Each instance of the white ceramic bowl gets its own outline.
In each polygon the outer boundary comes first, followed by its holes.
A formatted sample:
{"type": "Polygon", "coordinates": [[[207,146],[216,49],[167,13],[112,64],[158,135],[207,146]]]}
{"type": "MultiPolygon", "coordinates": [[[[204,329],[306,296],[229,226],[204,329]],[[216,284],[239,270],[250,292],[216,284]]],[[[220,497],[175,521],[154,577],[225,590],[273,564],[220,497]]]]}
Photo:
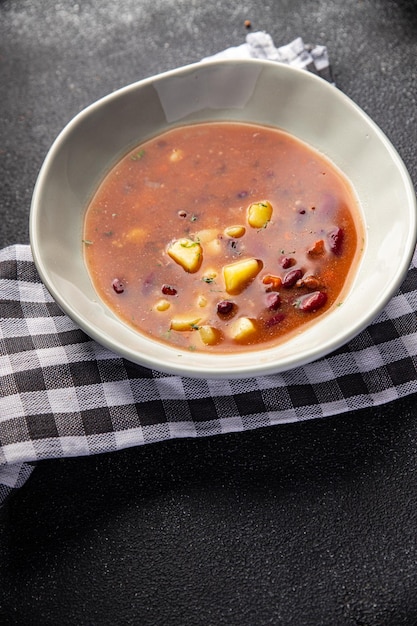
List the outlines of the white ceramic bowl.
{"type": "Polygon", "coordinates": [[[94,103],[79,114],[65,127],[52,146],[41,169],[34,191],[30,219],[30,233],[33,256],[42,280],[60,307],[91,337],[128,360],[160,371],[193,377],[216,378],[250,377],[284,371],[317,359],[341,346],[366,327],[377,315],[399,287],[407,271],[416,241],[416,198],[410,178],[398,154],[380,129],[347,97],[336,88],[310,73],[273,62],[253,60],[232,61],[228,60],[195,64],[159,75],[128,86],[94,103]],[[207,120],[230,120],[262,123],[279,127],[295,135],[332,160],[350,180],[358,197],[366,227],[366,243],[360,267],[342,306],[333,309],[308,329],[274,348],[233,355],[214,355],[184,351],[150,340],[126,326],[98,299],[84,264],[81,239],[86,205],[103,176],[118,159],[139,143],[175,125],[207,120]]]}

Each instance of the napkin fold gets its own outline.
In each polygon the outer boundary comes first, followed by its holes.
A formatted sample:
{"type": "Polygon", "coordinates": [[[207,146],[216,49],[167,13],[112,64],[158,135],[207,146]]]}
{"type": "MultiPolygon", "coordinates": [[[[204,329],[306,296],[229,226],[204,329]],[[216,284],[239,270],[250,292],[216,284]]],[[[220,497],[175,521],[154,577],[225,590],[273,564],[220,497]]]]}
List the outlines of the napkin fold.
{"type": "Polygon", "coordinates": [[[238,46],[231,47],[211,56],[202,59],[202,61],[221,59],[252,58],[265,59],[283,63],[307,70],[320,76],[329,82],[333,82],[332,72],[328,54],[327,47],[323,45],[319,45],[305,44],[302,38],[298,37],[289,43],[277,48],[274,44],[272,37],[269,34],[261,31],[248,34],[244,43],[238,46]]]}
{"type": "MultiPolygon", "coordinates": [[[[0,250],[0,503],[26,482],[37,462],[46,459],[97,454],[174,438],[195,437],[242,431],[289,422],[336,415],[352,410],[379,405],[417,392],[417,252],[401,288],[374,322],[364,331],[346,345],[319,361],[284,373],[242,380],[201,380],[168,375],[130,363],[89,338],[58,307],[40,280],[28,245],[17,245],[0,250]]],[[[317,73],[331,82],[331,71],[325,46],[305,46],[301,38],[277,49],[267,33],[249,33],[244,44],[227,50],[214,57],[241,58],[246,56],[266,58],[295,65],[317,73]]]]}

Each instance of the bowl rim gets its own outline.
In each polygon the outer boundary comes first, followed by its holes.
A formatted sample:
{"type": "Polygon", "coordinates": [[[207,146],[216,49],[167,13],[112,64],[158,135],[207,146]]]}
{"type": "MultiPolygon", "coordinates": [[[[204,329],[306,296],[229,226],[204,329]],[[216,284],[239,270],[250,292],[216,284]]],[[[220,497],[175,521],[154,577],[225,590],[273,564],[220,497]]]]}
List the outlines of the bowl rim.
{"type": "MultiPolygon", "coordinates": [[[[30,211],[29,223],[30,243],[33,259],[41,280],[60,308],[90,337],[116,354],[145,367],[167,373],[196,378],[245,378],[273,374],[293,369],[324,357],[348,342],[368,326],[383,309],[399,288],[409,268],[417,240],[417,207],[416,196],[410,175],[403,161],[392,143],[370,116],[336,86],[305,70],[273,61],[261,59],[216,59],[197,62],[156,74],[122,87],[109,94],[103,96],[80,111],[64,126],[52,144],[41,167],[34,187],[30,211]],[[312,354],[308,352],[302,355],[293,355],[283,359],[279,363],[252,359],[250,364],[239,365],[234,358],[232,370],[227,355],[208,355],[202,352],[209,361],[221,358],[222,364],[217,363],[216,367],[204,365],[203,359],[198,364],[198,370],[193,363],[188,364],[186,359],[161,363],[150,354],[143,354],[126,346],[121,347],[113,338],[108,336],[77,312],[56,288],[50,274],[50,269],[44,259],[38,228],[39,215],[41,210],[40,201],[41,192],[57,150],[79,123],[92,113],[120,96],[154,83],[175,77],[180,77],[196,70],[230,64],[242,66],[274,67],[277,72],[288,72],[301,75],[303,81],[316,81],[321,84],[322,89],[333,90],[333,96],[341,101],[364,120],[388,152],[401,178],[410,205],[407,244],[398,263],[396,272],[384,294],[375,306],[371,306],[354,321],[349,328],[342,331],[335,337],[329,338],[312,354]]],[[[259,356],[275,348],[262,348],[241,353],[259,356]]],[[[160,342],[149,340],[146,336],[140,335],[144,343],[161,346],[160,342]]],[[[165,346],[171,352],[173,347],[165,346]]],[[[174,347],[174,353],[179,351],[174,347]]]]}

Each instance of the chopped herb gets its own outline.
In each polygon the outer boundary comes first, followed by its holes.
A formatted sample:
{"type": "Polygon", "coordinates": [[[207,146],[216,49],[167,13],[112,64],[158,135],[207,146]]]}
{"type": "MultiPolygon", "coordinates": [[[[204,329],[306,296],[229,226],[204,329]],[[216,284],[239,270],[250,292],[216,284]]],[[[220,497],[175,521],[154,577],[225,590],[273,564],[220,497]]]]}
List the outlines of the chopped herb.
{"type": "Polygon", "coordinates": [[[113,235],[113,231],[111,230],[109,231],[107,231],[103,233],[106,237],[109,237],[113,235]]]}
{"type": "Polygon", "coordinates": [[[212,277],[203,277],[202,280],[207,283],[209,284],[214,282],[214,278],[212,277]]]}
{"type": "Polygon", "coordinates": [[[193,214],[190,219],[191,222],[194,222],[198,220],[198,216],[197,216],[194,214],[193,214]]]}
{"type": "Polygon", "coordinates": [[[81,241],[86,245],[93,245],[93,241],[84,239],[81,241]]]}
{"type": "Polygon", "coordinates": [[[190,323],[191,329],[195,330],[199,330],[200,327],[196,324],[192,323],[191,325],[190,323]]]}
{"type": "Polygon", "coordinates": [[[190,350],[188,351],[196,351],[196,349],[197,349],[195,345],[189,345],[188,349],[190,350]]]}
{"type": "Polygon", "coordinates": [[[132,161],[136,161],[142,159],[145,155],[145,150],[142,149],[142,150],[133,155],[132,154],[130,158],[132,161]]]}

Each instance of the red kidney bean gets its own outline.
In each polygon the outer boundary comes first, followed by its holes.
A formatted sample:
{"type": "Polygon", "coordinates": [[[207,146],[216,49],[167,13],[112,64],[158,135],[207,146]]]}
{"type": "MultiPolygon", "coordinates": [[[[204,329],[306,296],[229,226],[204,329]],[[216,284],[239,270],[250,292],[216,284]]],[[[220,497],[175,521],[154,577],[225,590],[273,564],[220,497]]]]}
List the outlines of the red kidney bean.
{"type": "Polygon", "coordinates": [[[329,193],[326,193],[318,205],[320,212],[330,218],[335,211],[337,207],[337,200],[335,196],[329,193]]]}
{"type": "Polygon", "coordinates": [[[148,295],[153,288],[154,288],[155,278],[153,271],[152,273],[147,276],[144,280],[142,288],[142,292],[144,295],[148,295]]]}
{"type": "Polygon", "coordinates": [[[303,271],[299,268],[298,268],[288,272],[284,277],[282,283],[283,287],[288,288],[294,286],[297,281],[302,278],[303,274],[303,271]]]}
{"type": "Polygon", "coordinates": [[[265,326],[269,328],[270,327],[274,326],[282,322],[285,318],[285,314],[283,313],[278,313],[273,316],[265,321],[265,326]]]}
{"type": "Polygon", "coordinates": [[[344,236],[344,232],[340,227],[336,227],[328,232],[327,236],[330,249],[335,255],[340,256],[342,251],[342,247],[344,236]]]}
{"type": "Polygon", "coordinates": [[[289,257],[284,256],[284,257],[281,258],[280,263],[283,269],[288,269],[294,265],[296,264],[296,259],[289,257]]]}
{"type": "Polygon", "coordinates": [[[124,283],[120,280],[117,278],[115,278],[112,282],[112,286],[114,290],[117,294],[120,294],[124,292],[124,283]]]}
{"type": "Polygon", "coordinates": [[[232,312],[234,307],[234,304],[230,301],[223,300],[225,301],[220,301],[217,305],[217,313],[221,315],[226,315],[232,312]]]}
{"type": "Polygon", "coordinates": [[[327,294],[321,291],[317,291],[310,294],[303,296],[297,303],[297,308],[305,312],[313,312],[321,308],[326,304],[327,300],[327,294]]]}
{"type": "Polygon", "coordinates": [[[165,284],[164,283],[161,290],[164,295],[175,296],[177,293],[177,289],[169,285],[165,284]]]}
{"type": "Polygon", "coordinates": [[[268,310],[277,310],[279,307],[281,303],[281,299],[278,293],[275,292],[271,292],[267,294],[266,299],[267,306],[268,310]]]}
{"type": "Polygon", "coordinates": [[[316,290],[321,286],[320,281],[316,276],[312,275],[307,275],[309,276],[304,276],[301,280],[297,281],[296,286],[299,287],[305,287],[311,290],[316,290]]]}

